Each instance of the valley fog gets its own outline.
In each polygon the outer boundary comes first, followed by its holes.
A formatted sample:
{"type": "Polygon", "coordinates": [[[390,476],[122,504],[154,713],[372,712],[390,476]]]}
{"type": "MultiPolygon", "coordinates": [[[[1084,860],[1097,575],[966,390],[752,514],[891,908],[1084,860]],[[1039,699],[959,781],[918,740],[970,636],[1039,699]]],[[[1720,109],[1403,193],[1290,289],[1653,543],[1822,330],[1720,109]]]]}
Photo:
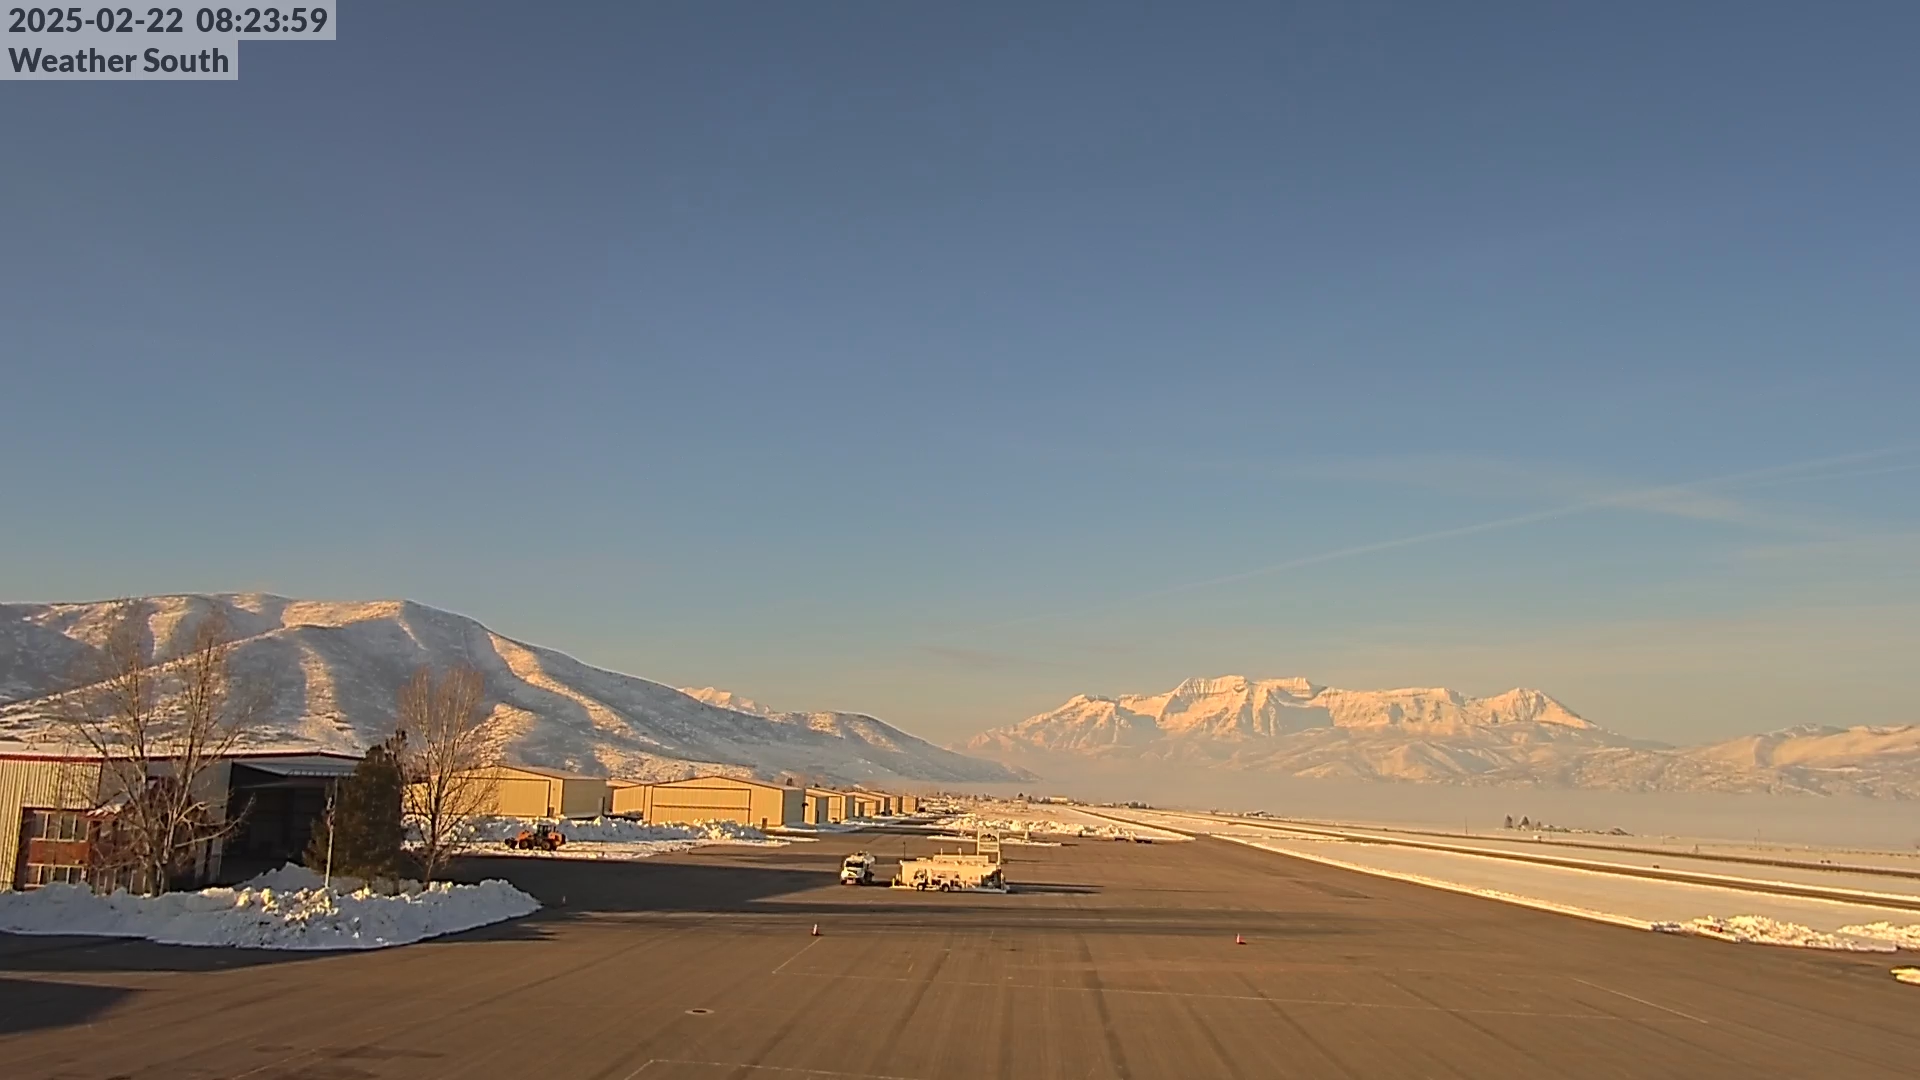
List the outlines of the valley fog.
{"type": "Polygon", "coordinates": [[[1144,801],[1157,806],[1242,812],[1260,810],[1283,816],[1479,832],[1500,828],[1507,814],[1570,829],[1604,830],[1618,827],[1634,834],[1779,844],[1912,850],[1920,846],[1920,805],[1911,801],[1838,796],[1636,792],[1293,779],[1164,764],[1052,762],[1030,766],[1043,778],[1033,784],[997,787],[999,793],[1027,792],[1099,801],[1144,801]]]}

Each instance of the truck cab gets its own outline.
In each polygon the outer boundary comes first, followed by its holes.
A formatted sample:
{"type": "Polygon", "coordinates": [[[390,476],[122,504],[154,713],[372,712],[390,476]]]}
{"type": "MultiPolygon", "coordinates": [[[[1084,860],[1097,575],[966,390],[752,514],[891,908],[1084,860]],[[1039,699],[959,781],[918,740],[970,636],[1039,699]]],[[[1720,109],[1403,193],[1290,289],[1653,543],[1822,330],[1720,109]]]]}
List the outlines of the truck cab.
{"type": "Polygon", "coordinates": [[[873,868],[876,861],[873,856],[865,852],[857,852],[844,859],[841,870],[840,880],[843,885],[867,885],[873,882],[873,868]]]}

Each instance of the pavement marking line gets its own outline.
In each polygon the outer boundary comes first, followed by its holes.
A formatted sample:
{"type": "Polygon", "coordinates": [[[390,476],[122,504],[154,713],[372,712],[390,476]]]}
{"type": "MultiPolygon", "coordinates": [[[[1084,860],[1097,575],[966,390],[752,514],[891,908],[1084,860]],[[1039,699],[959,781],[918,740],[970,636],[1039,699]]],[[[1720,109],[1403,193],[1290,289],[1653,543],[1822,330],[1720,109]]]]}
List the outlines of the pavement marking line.
{"type": "MultiPolygon", "coordinates": [[[[1573,1020],[1628,1021],[1623,1017],[1590,1013],[1578,1014],[1524,1010],[1452,1009],[1428,1005],[1338,1001],[1267,996],[1132,989],[1126,988],[993,982],[970,980],[935,980],[939,986],[1048,991],[1057,991],[1230,1001],[1242,1001],[1368,1009],[1415,1011],[1573,1020]]],[[[926,980],[890,976],[809,972],[795,972],[796,977],[920,983],[926,980]]],[[[1648,1002],[1642,1003],[1697,1023],[1708,1023],[1698,1018],[1648,1002]]],[[[1653,1022],[1647,1020],[1629,1022],[1653,1022]]]]}
{"type": "Polygon", "coordinates": [[[805,1068],[682,1059],[667,1059],[655,1058],[649,1060],[628,1074],[623,1080],[631,1080],[655,1064],[666,1065],[679,1065],[736,1070],[754,1070],[814,1076],[850,1078],[850,1080],[920,1080],[920,1078],[901,1077],[888,1074],[855,1073],[805,1068]]]}
{"type": "Polygon", "coordinates": [[[1572,981],[1669,1013],[1703,1025],[1711,1026],[1709,1021],[1685,1012],[1675,1009],[1577,977],[1568,976],[1572,981]]]}
{"type": "Polygon", "coordinates": [[[775,975],[780,974],[791,963],[820,942],[821,938],[816,937],[811,939],[808,944],[804,946],[771,972],[775,975]]]}

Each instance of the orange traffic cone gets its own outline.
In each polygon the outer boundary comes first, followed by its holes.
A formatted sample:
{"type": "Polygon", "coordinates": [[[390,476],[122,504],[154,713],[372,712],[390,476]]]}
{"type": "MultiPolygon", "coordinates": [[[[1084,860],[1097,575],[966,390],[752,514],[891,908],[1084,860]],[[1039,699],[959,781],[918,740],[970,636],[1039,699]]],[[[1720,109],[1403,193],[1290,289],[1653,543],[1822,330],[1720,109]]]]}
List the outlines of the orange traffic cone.
{"type": "Polygon", "coordinates": [[[819,924],[813,924],[812,927],[810,936],[816,937],[820,936],[819,924]]]}
{"type": "Polygon", "coordinates": [[[1247,943],[1243,936],[1237,933],[1235,937],[1234,945],[1246,945],[1247,943]]]}

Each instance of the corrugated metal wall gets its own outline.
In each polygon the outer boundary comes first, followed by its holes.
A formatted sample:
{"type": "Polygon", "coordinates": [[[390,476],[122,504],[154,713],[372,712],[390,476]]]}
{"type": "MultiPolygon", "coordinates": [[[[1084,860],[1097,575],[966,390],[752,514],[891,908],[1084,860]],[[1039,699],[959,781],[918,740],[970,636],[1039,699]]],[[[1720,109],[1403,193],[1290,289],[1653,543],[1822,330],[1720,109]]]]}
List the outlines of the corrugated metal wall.
{"type": "Polygon", "coordinates": [[[543,776],[522,774],[501,768],[494,773],[498,777],[495,796],[487,812],[498,816],[536,818],[547,816],[557,803],[559,782],[543,776]]]}
{"type": "Polygon", "coordinates": [[[611,788],[605,781],[594,779],[570,779],[562,782],[562,795],[561,814],[570,817],[593,817],[611,811],[611,788]]]}
{"type": "Polygon", "coordinates": [[[727,820],[749,823],[753,820],[754,787],[722,776],[653,785],[648,802],[646,819],[649,824],[688,823],[716,820],[727,820]]]}
{"type": "Polygon", "coordinates": [[[14,888],[17,858],[21,848],[20,831],[24,810],[30,808],[86,809],[92,807],[99,783],[99,765],[92,763],[61,761],[53,759],[7,759],[0,759],[0,891],[14,888]]]}
{"type": "Polygon", "coordinates": [[[629,784],[613,787],[611,799],[612,811],[617,814],[640,816],[644,821],[649,807],[652,790],[652,785],[629,784]]]}
{"type": "Polygon", "coordinates": [[[810,788],[806,790],[809,796],[817,800],[820,808],[818,812],[820,820],[812,823],[838,823],[844,821],[848,815],[847,798],[845,794],[830,789],[810,788]]]}
{"type": "Polygon", "coordinates": [[[771,824],[783,827],[802,824],[805,816],[806,793],[804,789],[793,787],[783,787],[780,792],[781,798],[779,805],[778,817],[773,820],[771,824]]]}

